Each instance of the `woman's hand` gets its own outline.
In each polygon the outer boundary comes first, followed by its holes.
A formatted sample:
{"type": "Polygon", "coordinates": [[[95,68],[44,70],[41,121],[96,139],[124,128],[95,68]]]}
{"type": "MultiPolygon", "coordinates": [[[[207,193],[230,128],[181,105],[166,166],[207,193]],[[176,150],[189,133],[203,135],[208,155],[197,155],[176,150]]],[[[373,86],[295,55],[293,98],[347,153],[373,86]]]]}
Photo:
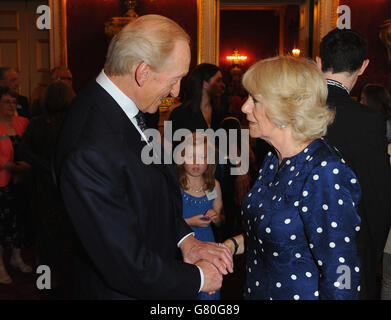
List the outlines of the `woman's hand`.
{"type": "Polygon", "coordinates": [[[211,222],[212,222],[209,218],[202,214],[198,215],[197,215],[190,218],[184,219],[186,223],[190,226],[204,228],[208,227],[211,222]]]}
{"type": "Polygon", "coordinates": [[[229,239],[225,240],[223,243],[230,251],[233,256],[235,248],[233,241],[229,239]]]}
{"type": "Polygon", "coordinates": [[[229,249],[232,255],[235,253],[236,255],[244,253],[245,249],[244,237],[243,234],[240,234],[234,237],[226,239],[223,243],[223,245],[229,249]],[[236,253],[235,252],[235,244],[232,238],[236,241],[238,247],[236,253]]]}

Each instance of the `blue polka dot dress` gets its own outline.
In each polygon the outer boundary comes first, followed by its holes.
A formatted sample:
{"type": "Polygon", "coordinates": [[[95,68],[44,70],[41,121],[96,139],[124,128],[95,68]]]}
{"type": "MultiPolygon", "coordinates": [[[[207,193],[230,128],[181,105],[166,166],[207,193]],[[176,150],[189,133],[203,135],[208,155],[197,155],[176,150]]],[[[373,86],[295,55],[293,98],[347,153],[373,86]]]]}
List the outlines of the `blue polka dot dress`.
{"type": "Polygon", "coordinates": [[[356,244],[357,233],[360,229],[360,218],[356,210],[361,197],[361,191],[357,178],[336,150],[327,144],[324,139],[317,139],[301,152],[293,157],[283,159],[278,171],[278,157],[270,152],[265,160],[255,184],[243,201],[242,214],[245,226],[246,255],[246,281],[244,292],[244,299],[280,299],[284,300],[315,299],[359,299],[360,264],[356,244]]]}

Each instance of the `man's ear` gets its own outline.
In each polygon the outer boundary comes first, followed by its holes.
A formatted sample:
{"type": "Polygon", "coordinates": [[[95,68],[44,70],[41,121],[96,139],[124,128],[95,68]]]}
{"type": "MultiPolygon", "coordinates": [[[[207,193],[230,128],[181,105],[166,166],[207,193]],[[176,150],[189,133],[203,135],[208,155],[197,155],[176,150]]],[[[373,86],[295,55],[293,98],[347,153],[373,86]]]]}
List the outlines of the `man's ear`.
{"type": "Polygon", "coordinates": [[[320,57],[318,56],[316,56],[315,60],[318,67],[322,72],[322,61],[320,57]]]}
{"type": "Polygon", "coordinates": [[[150,75],[151,71],[150,66],[146,63],[143,60],[137,67],[135,73],[135,78],[136,82],[140,87],[144,86],[150,75]]]}
{"type": "Polygon", "coordinates": [[[364,60],[362,65],[359,71],[358,76],[361,76],[365,71],[369,64],[370,60],[369,59],[365,59],[367,60],[364,60]]]}

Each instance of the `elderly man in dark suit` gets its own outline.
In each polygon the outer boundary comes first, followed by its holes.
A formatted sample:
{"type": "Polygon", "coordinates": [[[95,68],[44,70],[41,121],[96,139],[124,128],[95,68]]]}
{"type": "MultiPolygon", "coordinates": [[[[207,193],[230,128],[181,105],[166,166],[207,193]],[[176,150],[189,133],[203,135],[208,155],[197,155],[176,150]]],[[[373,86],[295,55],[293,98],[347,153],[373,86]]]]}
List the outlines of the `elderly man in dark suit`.
{"type": "Polygon", "coordinates": [[[384,248],[391,221],[391,173],[387,151],[385,120],[383,115],[375,112],[352,99],[349,94],[359,76],[363,74],[368,65],[366,40],[356,31],[345,29],[335,29],[328,33],[322,40],[320,46],[320,57],[316,57],[317,62],[327,79],[329,92],[327,104],[332,108],[336,108],[336,117],[334,123],[329,127],[326,139],[341,152],[343,157],[356,174],[362,188],[362,199],[358,209],[361,219],[361,224],[358,239],[358,246],[361,263],[361,299],[375,299],[380,297],[376,283],[376,268],[384,248]]]}
{"type": "Polygon", "coordinates": [[[74,102],[59,139],[55,165],[58,181],[64,202],[79,242],[75,255],[73,297],[95,299],[195,299],[199,291],[211,292],[220,288],[223,274],[233,271],[231,254],[225,246],[214,243],[204,243],[195,239],[191,230],[182,218],[181,194],[175,173],[169,165],[145,164],[141,154],[148,142],[145,136],[142,112],[155,113],[162,99],[169,95],[178,96],[181,78],[188,72],[190,60],[189,37],[182,28],[170,19],[156,15],[146,15],[125,26],[119,34],[114,37],[110,44],[104,69],[79,95],[74,102]]]}

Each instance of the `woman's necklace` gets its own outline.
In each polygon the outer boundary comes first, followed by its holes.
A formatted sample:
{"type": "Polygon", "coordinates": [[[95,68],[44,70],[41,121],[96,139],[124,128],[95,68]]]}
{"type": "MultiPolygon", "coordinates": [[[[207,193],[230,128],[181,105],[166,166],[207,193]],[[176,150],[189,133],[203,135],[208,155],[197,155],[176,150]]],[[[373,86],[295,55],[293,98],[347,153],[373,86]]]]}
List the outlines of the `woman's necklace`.
{"type": "Polygon", "coordinates": [[[195,192],[193,193],[198,193],[202,192],[203,188],[202,184],[200,187],[201,188],[195,189],[191,187],[190,186],[190,191],[195,192]]]}

